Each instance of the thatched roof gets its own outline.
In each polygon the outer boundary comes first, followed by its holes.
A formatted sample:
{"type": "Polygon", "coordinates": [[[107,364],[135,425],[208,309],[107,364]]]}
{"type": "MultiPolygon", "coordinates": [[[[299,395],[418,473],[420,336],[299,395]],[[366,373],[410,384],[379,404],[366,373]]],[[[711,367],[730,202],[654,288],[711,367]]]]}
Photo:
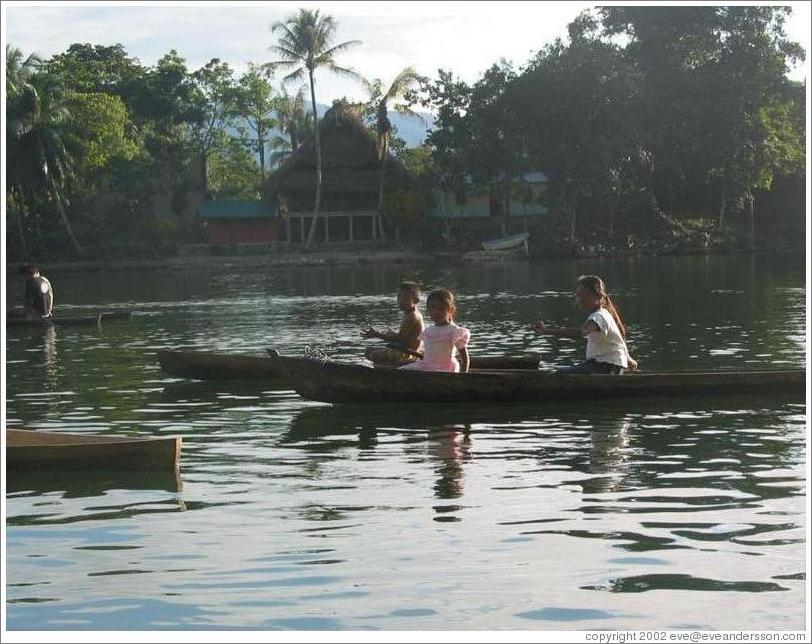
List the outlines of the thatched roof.
{"type": "MultiPolygon", "coordinates": [[[[320,121],[320,130],[322,153],[322,193],[337,192],[377,192],[380,178],[380,164],[378,160],[375,136],[364,125],[353,105],[337,100],[320,121]]],[[[302,145],[268,178],[265,193],[272,197],[282,193],[303,192],[312,193],[315,188],[315,146],[311,140],[302,145]]],[[[406,180],[407,174],[402,165],[390,155],[387,161],[387,185],[396,185],[406,180]]]]}

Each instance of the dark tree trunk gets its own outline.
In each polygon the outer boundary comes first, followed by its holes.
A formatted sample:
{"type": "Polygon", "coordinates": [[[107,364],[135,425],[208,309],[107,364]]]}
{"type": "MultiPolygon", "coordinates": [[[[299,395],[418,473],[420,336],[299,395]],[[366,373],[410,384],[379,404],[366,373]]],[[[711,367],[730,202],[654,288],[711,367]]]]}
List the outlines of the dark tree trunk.
{"type": "Polygon", "coordinates": [[[60,196],[54,193],[53,197],[55,202],[61,219],[75,250],[80,254],[84,252],[75,235],[70,224],[63,207],[60,196]]]}
{"type": "Polygon", "coordinates": [[[313,217],[306,241],[305,248],[310,248],[314,242],[321,203],[322,177],[322,162],[320,132],[315,96],[315,91],[313,71],[309,69],[309,75],[311,94],[311,100],[314,123],[315,142],[316,172],[315,200],[313,212],[313,217]]]}
{"type": "Polygon", "coordinates": [[[754,197],[752,194],[748,194],[746,200],[747,200],[748,218],[749,248],[751,252],[755,250],[755,228],[754,205],[754,197]]]}
{"type": "Polygon", "coordinates": [[[387,133],[384,136],[382,154],[379,189],[378,208],[378,215],[377,219],[378,223],[380,239],[385,243],[387,242],[387,238],[384,225],[382,212],[384,196],[384,192],[386,165],[388,154],[388,146],[389,142],[387,133]]]}

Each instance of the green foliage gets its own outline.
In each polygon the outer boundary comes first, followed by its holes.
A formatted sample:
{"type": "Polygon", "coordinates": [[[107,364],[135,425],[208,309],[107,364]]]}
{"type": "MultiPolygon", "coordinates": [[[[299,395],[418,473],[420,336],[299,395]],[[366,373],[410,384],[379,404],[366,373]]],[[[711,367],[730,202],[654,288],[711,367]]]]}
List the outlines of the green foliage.
{"type": "Polygon", "coordinates": [[[91,174],[106,167],[113,158],[132,159],[139,151],[140,145],[129,136],[133,133],[133,125],[126,107],[120,96],[101,93],[69,93],[64,101],[71,115],[69,133],[77,142],[82,166],[79,171],[91,174]]]}
{"type": "Polygon", "coordinates": [[[420,239],[422,235],[422,223],[431,205],[431,198],[429,192],[424,190],[402,188],[389,191],[385,194],[381,211],[389,226],[398,229],[400,239],[415,241],[420,239]]]}
{"type": "Polygon", "coordinates": [[[436,113],[435,126],[425,141],[433,150],[433,161],[436,171],[435,175],[437,184],[444,189],[464,195],[464,181],[467,170],[465,151],[471,139],[470,123],[466,118],[471,90],[467,84],[460,80],[454,78],[453,73],[440,69],[436,80],[422,79],[419,102],[436,113]]]}
{"type": "MultiPolygon", "coordinates": [[[[505,214],[527,195],[511,188],[524,172],[543,171],[550,181],[542,199],[550,211],[543,221],[528,223],[536,241],[550,252],[576,253],[585,248],[643,252],[703,252],[755,244],[755,232],[785,237],[794,245],[804,236],[806,86],[787,80],[788,67],[806,56],[801,46],[788,39],[783,27],[790,8],[775,6],[606,6],[580,14],[568,27],[569,40],[548,43],[520,68],[499,60],[472,83],[464,83],[450,71],[438,70],[436,79],[420,78],[406,67],[387,88],[379,79],[368,83],[367,123],[374,123],[381,159],[393,154],[417,180],[409,189],[391,190],[382,164],[381,209],[390,231],[428,246],[450,233],[466,243],[498,234],[512,219],[449,223],[424,219],[435,189],[454,192],[463,203],[470,188],[490,193],[493,214],[505,214]],[[387,109],[406,110],[417,103],[437,115],[425,146],[410,150],[395,134],[387,109]]],[[[8,257],[69,256],[85,247],[96,254],[171,253],[179,242],[202,239],[194,208],[207,196],[257,198],[267,170],[305,142],[314,140],[319,168],[321,153],[313,73],[317,68],[356,77],[358,73],[337,63],[338,56],[359,42],[336,42],[337,22],[319,12],[303,9],[272,26],[276,61],[249,69],[236,80],[228,63],[215,59],[193,72],[175,49],[146,67],[119,45],[74,44],[46,61],[6,46],[6,116],[8,257]],[[305,109],[305,87],[293,94],[271,85],[275,70],[285,70],[284,82],[308,80],[310,107],[305,109]]]]}
{"type": "Polygon", "coordinates": [[[469,87],[441,69],[436,79],[423,81],[418,100],[438,115],[427,141],[432,151],[432,181],[464,202],[467,176],[477,189],[490,190],[492,211],[516,198],[502,184],[525,171],[542,170],[551,178],[547,196],[552,226],[575,248],[595,240],[651,233],[663,227],[666,215],[698,214],[721,231],[725,211],[749,213],[752,230],[755,197],[770,189],[777,176],[802,173],[805,162],[802,89],[786,79],[789,64],[804,57],[803,49],[786,39],[782,24],[789,10],[782,7],[659,7],[634,5],[583,12],[569,27],[569,44],[558,40],[543,48],[520,72],[501,60],[469,87]]]}
{"type": "Polygon", "coordinates": [[[260,170],[258,165],[247,149],[238,141],[225,137],[223,141],[218,144],[212,153],[209,162],[209,168],[212,177],[210,188],[212,195],[221,199],[227,198],[240,199],[260,199],[260,170]]]}
{"type": "Polygon", "coordinates": [[[261,68],[249,62],[249,69],[239,80],[235,92],[234,116],[238,118],[237,125],[238,129],[244,138],[243,144],[250,150],[259,154],[261,178],[265,179],[266,159],[266,147],[271,131],[279,125],[279,121],[273,116],[273,112],[278,103],[278,99],[275,94],[266,74],[261,68]]]}
{"type": "Polygon", "coordinates": [[[89,93],[106,93],[118,95],[126,99],[133,87],[143,75],[144,69],[137,59],[128,56],[122,44],[107,46],[76,43],[70,46],[66,52],[54,56],[48,62],[48,68],[51,73],[62,79],[66,87],[76,92],[89,93]]]}

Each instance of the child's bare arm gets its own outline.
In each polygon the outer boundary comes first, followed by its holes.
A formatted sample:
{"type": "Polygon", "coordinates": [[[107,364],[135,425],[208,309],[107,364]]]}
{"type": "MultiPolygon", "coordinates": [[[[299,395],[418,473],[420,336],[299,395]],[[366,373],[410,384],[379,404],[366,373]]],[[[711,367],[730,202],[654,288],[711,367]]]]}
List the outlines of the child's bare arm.
{"type": "Polygon", "coordinates": [[[551,335],[557,337],[564,337],[577,339],[584,336],[583,327],[553,327],[545,324],[541,321],[537,321],[532,327],[536,334],[543,335],[551,335]]]}
{"type": "Polygon", "coordinates": [[[370,326],[361,330],[361,336],[368,339],[373,338],[377,338],[392,341],[396,340],[398,334],[388,327],[385,331],[380,331],[370,326]]]}
{"type": "Polygon", "coordinates": [[[469,370],[470,360],[467,347],[458,350],[458,360],[460,367],[460,373],[467,373],[469,370]]]}

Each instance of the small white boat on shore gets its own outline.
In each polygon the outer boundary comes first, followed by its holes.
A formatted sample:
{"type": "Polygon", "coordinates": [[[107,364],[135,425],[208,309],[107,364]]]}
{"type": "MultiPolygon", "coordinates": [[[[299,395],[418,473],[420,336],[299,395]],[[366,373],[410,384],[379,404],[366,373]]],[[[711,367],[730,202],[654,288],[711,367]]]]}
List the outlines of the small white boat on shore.
{"type": "Polygon", "coordinates": [[[528,247],[529,233],[527,232],[516,234],[496,239],[483,241],[481,245],[485,251],[494,251],[509,250],[521,247],[524,247],[526,252],[528,247]]]}

